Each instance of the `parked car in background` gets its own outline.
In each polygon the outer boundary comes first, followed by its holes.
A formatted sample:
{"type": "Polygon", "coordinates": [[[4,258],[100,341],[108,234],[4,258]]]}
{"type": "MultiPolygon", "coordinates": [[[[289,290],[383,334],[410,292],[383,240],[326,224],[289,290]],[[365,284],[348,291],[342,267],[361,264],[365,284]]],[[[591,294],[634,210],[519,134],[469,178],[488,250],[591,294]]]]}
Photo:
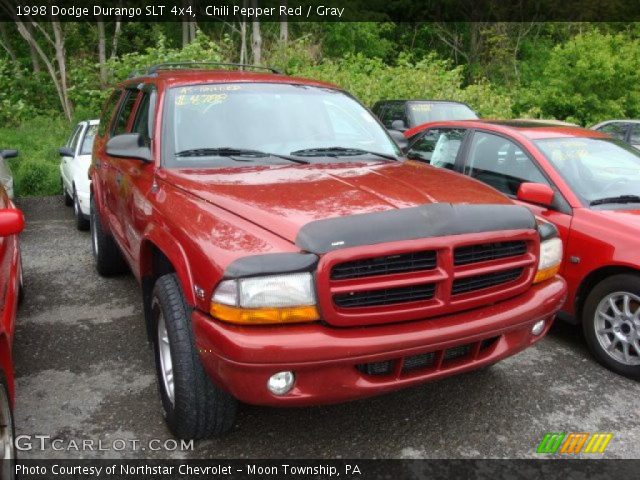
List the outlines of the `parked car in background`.
{"type": "Polygon", "coordinates": [[[410,158],[461,173],[488,184],[556,225],[564,242],[565,256],[560,272],[569,284],[569,293],[563,309],[565,319],[581,323],[588,346],[598,360],[613,371],[634,378],[640,378],[640,152],[623,141],[593,130],[524,121],[470,121],[430,123],[404,133],[410,139],[406,154],[410,158]]]}
{"type": "Polygon", "coordinates": [[[147,75],[122,82],[107,102],[95,144],[92,168],[91,224],[93,253],[98,272],[107,276],[130,268],[141,283],[148,331],[154,343],[159,390],[167,424],[178,437],[199,438],[222,433],[233,425],[237,401],[270,406],[298,406],[341,402],[387,392],[486,366],[531,346],[547,332],[566,295],[565,281],[556,275],[562,256],[562,245],[553,226],[538,224],[532,213],[487,186],[448,172],[440,172],[403,160],[395,143],[369,112],[350,95],[330,84],[278,74],[222,70],[199,70],[196,64],[151,67],[147,75]]]}
{"type": "Polygon", "coordinates": [[[477,119],[478,115],[466,104],[454,101],[440,100],[386,100],[376,102],[371,110],[380,120],[387,129],[393,130],[404,131],[427,122],[451,120],[460,120],[477,119]]]}
{"type": "Polygon", "coordinates": [[[625,120],[606,120],[591,127],[592,130],[596,130],[607,134],[613,137],[626,142],[630,144],[636,148],[640,149],[640,120],[634,120],[629,119],[625,120]]]}
{"type": "Polygon", "coordinates": [[[13,149],[4,149],[0,151],[0,186],[2,186],[10,199],[14,199],[14,182],[11,170],[6,160],[13,158],[18,156],[18,151],[13,149]]]}
{"type": "Polygon", "coordinates": [[[0,296],[0,359],[0,478],[5,479],[14,478],[13,465],[8,460],[15,458],[14,441],[13,408],[15,399],[14,390],[14,377],[12,355],[12,349],[16,315],[22,290],[22,268],[18,235],[24,227],[24,219],[22,213],[16,209],[4,189],[0,185],[0,296]]]}
{"type": "Polygon", "coordinates": [[[69,138],[66,146],[59,149],[61,158],[60,173],[65,205],[74,207],[76,226],[79,230],[88,230],[90,209],[89,203],[90,193],[90,182],[88,174],[93,146],[93,142],[99,125],[99,120],[86,120],[78,123],[69,138]]]}

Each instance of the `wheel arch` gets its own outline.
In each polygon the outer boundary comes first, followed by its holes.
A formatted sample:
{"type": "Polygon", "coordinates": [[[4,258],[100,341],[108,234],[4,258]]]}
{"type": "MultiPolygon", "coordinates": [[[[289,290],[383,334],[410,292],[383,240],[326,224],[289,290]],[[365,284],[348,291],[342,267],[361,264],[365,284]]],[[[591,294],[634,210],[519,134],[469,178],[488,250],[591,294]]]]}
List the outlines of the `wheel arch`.
{"type": "Polygon", "coordinates": [[[577,289],[574,301],[574,307],[576,314],[576,318],[581,321],[584,302],[591,291],[598,283],[611,276],[621,274],[631,274],[640,275],[640,269],[627,265],[609,265],[607,266],[600,267],[592,271],[584,277],[577,289]]]}
{"type": "Polygon", "coordinates": [[[178,279],[187,303],[191,307],[195,306],[196,301],[194,293],[191,270],[185,253],[177,241],[169,240],[165,237],[149,236],[142,241],[140,249],[140,279],[142,287],[145,320],[148,334],[152,336],[153,328],[151,318],[150,309],[152,292],[157,279],[166,274],[175,273],[178,279]]]}

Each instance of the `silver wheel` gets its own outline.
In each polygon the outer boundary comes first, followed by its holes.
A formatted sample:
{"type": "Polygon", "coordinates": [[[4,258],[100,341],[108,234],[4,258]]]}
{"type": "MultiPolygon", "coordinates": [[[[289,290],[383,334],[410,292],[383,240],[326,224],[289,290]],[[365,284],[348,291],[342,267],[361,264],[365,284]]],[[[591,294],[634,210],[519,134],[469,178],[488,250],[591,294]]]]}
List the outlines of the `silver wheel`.
{"type": "Polygon", "coordinates": [[[161,311],[159,313],[157,325],[157,332],[158,350],[162,380],[165,391],[172,405],[174,404],[174,377],[170,346],[168,335],[166,328],[164,317],[161,311]]]}
{"type": "Polygon", "coordinates": [[[0,477],[9,479],[13,478],[13,469],[10,460],[14,459],[13,438],[13,423],[8,395],[4,386],[0,385],[0,459],[2,462],[0,465],[0,477]]]}
{"type": "Polygon", "coordinates": [[[640,297],[628,292],[621,291],[608,294],[599,302],[595,313],[594,322],[596,337],[603,350],[616,361],[625,365],[633,366],[640,365],[640,297]]]}

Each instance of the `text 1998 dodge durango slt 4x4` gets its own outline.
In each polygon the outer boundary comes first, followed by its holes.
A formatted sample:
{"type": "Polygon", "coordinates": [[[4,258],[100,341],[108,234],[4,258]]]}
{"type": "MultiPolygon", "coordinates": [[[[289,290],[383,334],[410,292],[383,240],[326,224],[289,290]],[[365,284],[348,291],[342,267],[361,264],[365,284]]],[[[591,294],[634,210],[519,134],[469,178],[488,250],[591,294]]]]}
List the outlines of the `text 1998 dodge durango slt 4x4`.
{"type": "Polygon", "coordinates": [[[487,186],[458,174],[403,160],[395,143],[377,120],[356,100],[333,85],[271,73],[203,69],[201,65],[160,65],[119,85],[105,106],[93,150],[91,210],[92,245],[98,273],[115,274],[129,266],[141,283],[148,332],[154,343],[159,388],[169,428],[180,438],[201,438],[225,432],[233,423],[237,402],[277,406],[297,406],[339,402],[379,394],[485,366],[524,349],[543,337],[566,296],[566,284],[557,274],[563,250],[555,228],[487,186]]]}

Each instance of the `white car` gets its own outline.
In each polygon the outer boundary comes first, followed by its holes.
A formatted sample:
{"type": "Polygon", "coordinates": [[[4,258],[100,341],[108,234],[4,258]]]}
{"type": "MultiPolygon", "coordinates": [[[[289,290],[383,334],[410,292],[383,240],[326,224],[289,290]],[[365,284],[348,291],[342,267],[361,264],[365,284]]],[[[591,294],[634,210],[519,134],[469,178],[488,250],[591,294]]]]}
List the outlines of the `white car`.
{"type": "Polygon", "coordinates": [[[14,199],[14,183],[12,173],[6,160],[10,158],[16,157],[18,154],[18,150],[6,149],[4,150],[0,150],[0,183],[5,189],[10,199],[14,199]]]}
{"type": "Polygon", "coordinates": [[[69,206],[73,205],[76,219],[76,225],[79,230],[89,230],[89,219],[90,181],[88,175],[88,170],[91,163],[91,158],[93,143],[99,124],[99,120],[89,120],[78,123],[65,146],[59,149],[61,160],[60,167],[61,181],[65,205],[69,206]]]}

